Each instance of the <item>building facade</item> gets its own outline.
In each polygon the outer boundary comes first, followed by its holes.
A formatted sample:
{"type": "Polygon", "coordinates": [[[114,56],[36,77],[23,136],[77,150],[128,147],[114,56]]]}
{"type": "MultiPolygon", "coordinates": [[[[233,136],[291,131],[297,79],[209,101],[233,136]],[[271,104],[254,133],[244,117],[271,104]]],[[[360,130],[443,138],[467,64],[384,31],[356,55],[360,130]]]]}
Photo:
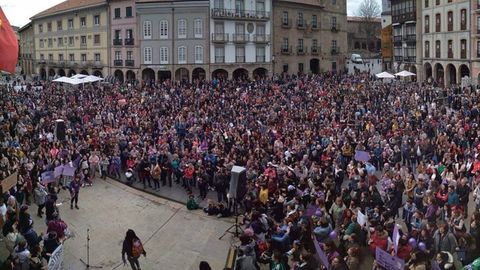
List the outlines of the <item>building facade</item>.
{"type": "Polygon", "coordinates": [[[416,49],[417,38],[416,33],[416,24],[417,12],[416,8],[417,2],[416,0],[391,0],[392,27],[393,33],[393,52],[394,56],[393,69],[395,71],[408,70],[414,73],[417,73],[416,58],[417,60],[416,49]]]}
{"type": "Polygon", "coordinates": [[[381,42],[382,46],[381,51],[382,55],[383,69],[386,70],[392,70],[393,64],[393,58],[392,27],[391,4],[391,0],[382,0],[381,26],[382,27],[381,32],[381,42]]]}
{"type": "Polygon", "coordinates": [[[140,52],[141,56],[140,60],[141,78],[144,80],[152,80],[163,81],[172,79],[177,81],[180,80],[188,81],[207,78],[209,70],[208,59],[209,61],[209,49],[208,45],[209,31],[208,23],[209,5],[209,1],[148,1],[138,0],[136,4],[138,26],[140,30],[140,52]]]}
{"type": "Polygon", "coordinates": [[[210,17],[209,21],[210,29],[210,62],[211,78],[224,79],[253,78],[265,76],[271,74],[272,70],[271,65],[271,50],[272,46],[271,39],[271,34],[272,4],[271,0],[253,0],[255,1],[237,0],[233,1],[227,0],[210,0],[210,17]]]}
{"type": "Polygon", "coordinates": [[[381,40],[379,35],[369,35],[368,31],[377,34],[381,33],[381,18],[375,18],[371,20],[366,20],[362,17],[358,17],[348,16],[347,19],[347,34],[348,44],[347,55],[356,54],[360,54],[364,58],[376,58],[380,55],[381,49],[381,40]]]}
{"type": "Polygon", "coordinates": [[[273,66],[275,74],[288,73],[288,74],[309,73],[315,74],[320,72],[335,71],[342,71],[345,67],[345,60],[347,49],[347,28],[346,1],[325,1],[303,0],[280,0],[274,2],[273,30],[274,34],[273,43],[273,66]]]}
{"type": "Polygon", "coordinates": [[[87,74],[91,74],[103,77],[109,74],[109,63],[108,38],[109,32],[108,21],[108,6],[106,0],[87,0],[81,1],[71,0],[67,0],[34,16],[31,18],[35,36],[35,59],[36,65],[35,70],[41,79],[50,79],[56,76],[71,76],[78,73],[87,74]]]}
{"type": "Polygon", "coordinates": [[[34,30],[31,22],[26,25],[22,27],[18,30],[19,40],[19,59],[18,64],[21,68],[21,74],[26,76],[30,76],[35,74],[34,64],[35,54],[35,47],[34,30]]]}
{"type": "Polygon", "coordinates": [[[422,29],[423,57],[422,61],[424,74],[425,79],[432,78],[442,85],[448,86],[454,84],[458,84],[463,77],[470,76],[470,36],[471,32],[470,27],[470,1],[464,0],[456,1],[424,0],[421,4],[423,5],[422,10],[423,25],[422,29]]]}
{"type": "Polygon", "coordinates": [[[471,64],[471,83],[475,85],[480,85],[480,0],[471,0],[470,18],[471,32],[470,39],[471,37],[471,42],[470,46],[471,50],[470,56],[471,64]]]}
{"type": "Polygon", "coordinates": [[[109,74],[115,78],[115,81],[122,82],[127,81],[129,82],[134,81],[142,74],[139,74],[140,61],[139,52],[139,43],[136,10],[134,0],[109,0],[110,22],[109,24],[110,28],[110,64],[109,62],[110,68],[109,74]]]}

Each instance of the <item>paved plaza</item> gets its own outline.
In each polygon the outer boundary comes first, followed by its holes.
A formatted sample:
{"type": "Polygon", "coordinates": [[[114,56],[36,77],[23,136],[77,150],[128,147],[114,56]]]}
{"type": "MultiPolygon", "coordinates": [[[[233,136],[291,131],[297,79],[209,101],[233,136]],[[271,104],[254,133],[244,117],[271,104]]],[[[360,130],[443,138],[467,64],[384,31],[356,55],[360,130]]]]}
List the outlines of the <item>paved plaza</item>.
{"type": "MultiPolygon", "coordinates": [[[[228,220],[214,218],[206,216],[201,210],[193,211],[188,211],[184,205],[170,201],[133,189],[113,180],[96,180],[94,187],[81,188],[79,204],[80,210],[70,210],[67,191],[60,192],[59,199],[63,204],[59,207],[62,219],[66,221],[75,237],[66,241],[65,265],[68,270],[86,269],[79,259],[86,259],[86,232],[90,228],[90,264],[102,266],[106,269],[129,269],[129,265],[123,266],[121,255],[122,242],[127,229],[133,229],[143,242],[148,256],[140,259],[142,270],[155,269],[198,269],[199,262],[203,260],[208,261],[213,269],[223,269],[232,237],[228,236],[221,240],[217,240],[231,224],[228,220]]],[[[43,220],[32,214],[35,223],[34,228],[40,233],[46,230],[43,220]]],[[[30,213],[36,213],[36,206],[31,206],[30,213]]]]}

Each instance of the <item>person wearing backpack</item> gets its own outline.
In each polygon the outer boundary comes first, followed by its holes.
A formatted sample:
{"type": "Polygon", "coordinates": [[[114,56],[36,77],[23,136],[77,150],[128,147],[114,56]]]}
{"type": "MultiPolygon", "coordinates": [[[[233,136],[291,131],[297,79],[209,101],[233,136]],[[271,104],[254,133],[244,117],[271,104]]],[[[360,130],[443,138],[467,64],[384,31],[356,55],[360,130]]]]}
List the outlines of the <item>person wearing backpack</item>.
{"type": "Polygon", "coordinates": [[[132,269],[133,270],[141,270],[138,259],[143,253],[144,257],[146,257],[146,253],[140,240],[136,235],[134,231],[130,229],[126,232],[126,236],[123,242],[122,255],[122,260],[125,266],[126,264],[125,253],[132,269]]]}

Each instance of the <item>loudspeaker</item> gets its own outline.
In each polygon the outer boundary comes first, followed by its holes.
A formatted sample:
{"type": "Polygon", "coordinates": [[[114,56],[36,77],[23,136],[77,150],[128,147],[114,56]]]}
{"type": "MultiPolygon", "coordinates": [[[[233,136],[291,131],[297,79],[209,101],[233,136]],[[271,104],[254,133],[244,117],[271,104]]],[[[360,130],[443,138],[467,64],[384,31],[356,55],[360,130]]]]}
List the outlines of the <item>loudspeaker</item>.
{"type": "Polygon", "coordinates": [[[66,139],[66,135],[65,124],[64,120],[60,119],[56,119],[58,120],[55,120],[55,139],[61,141],[67,140],[66,139]]]}
{"type": "Polygon", "coordinates": [[[231,174],[229,192],[232,197],[233,198],[239,200],[243,199],[247,191],[247,185],[246,168],[239,166],[233,166],[231,170],[231,174]]]}

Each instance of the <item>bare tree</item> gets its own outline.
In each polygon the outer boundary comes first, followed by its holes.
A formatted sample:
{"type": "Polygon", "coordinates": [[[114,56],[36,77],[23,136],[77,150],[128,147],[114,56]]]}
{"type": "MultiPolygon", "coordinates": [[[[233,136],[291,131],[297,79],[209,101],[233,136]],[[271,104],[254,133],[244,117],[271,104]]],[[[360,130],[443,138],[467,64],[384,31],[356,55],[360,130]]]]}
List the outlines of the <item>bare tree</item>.
{"type": "Polygon", "coordinates": [[[378,0],[363,0],[359,8],[356,13],[357,16],[361,17],[364,24],[364,28],[366,36],[367,42],[367,48],[369,52],[374,48],[370,48],[371,39],[376,36],[375,29],[374,21],[380,17],[381,13],[381,7],[377,1],[378,0]]]}

